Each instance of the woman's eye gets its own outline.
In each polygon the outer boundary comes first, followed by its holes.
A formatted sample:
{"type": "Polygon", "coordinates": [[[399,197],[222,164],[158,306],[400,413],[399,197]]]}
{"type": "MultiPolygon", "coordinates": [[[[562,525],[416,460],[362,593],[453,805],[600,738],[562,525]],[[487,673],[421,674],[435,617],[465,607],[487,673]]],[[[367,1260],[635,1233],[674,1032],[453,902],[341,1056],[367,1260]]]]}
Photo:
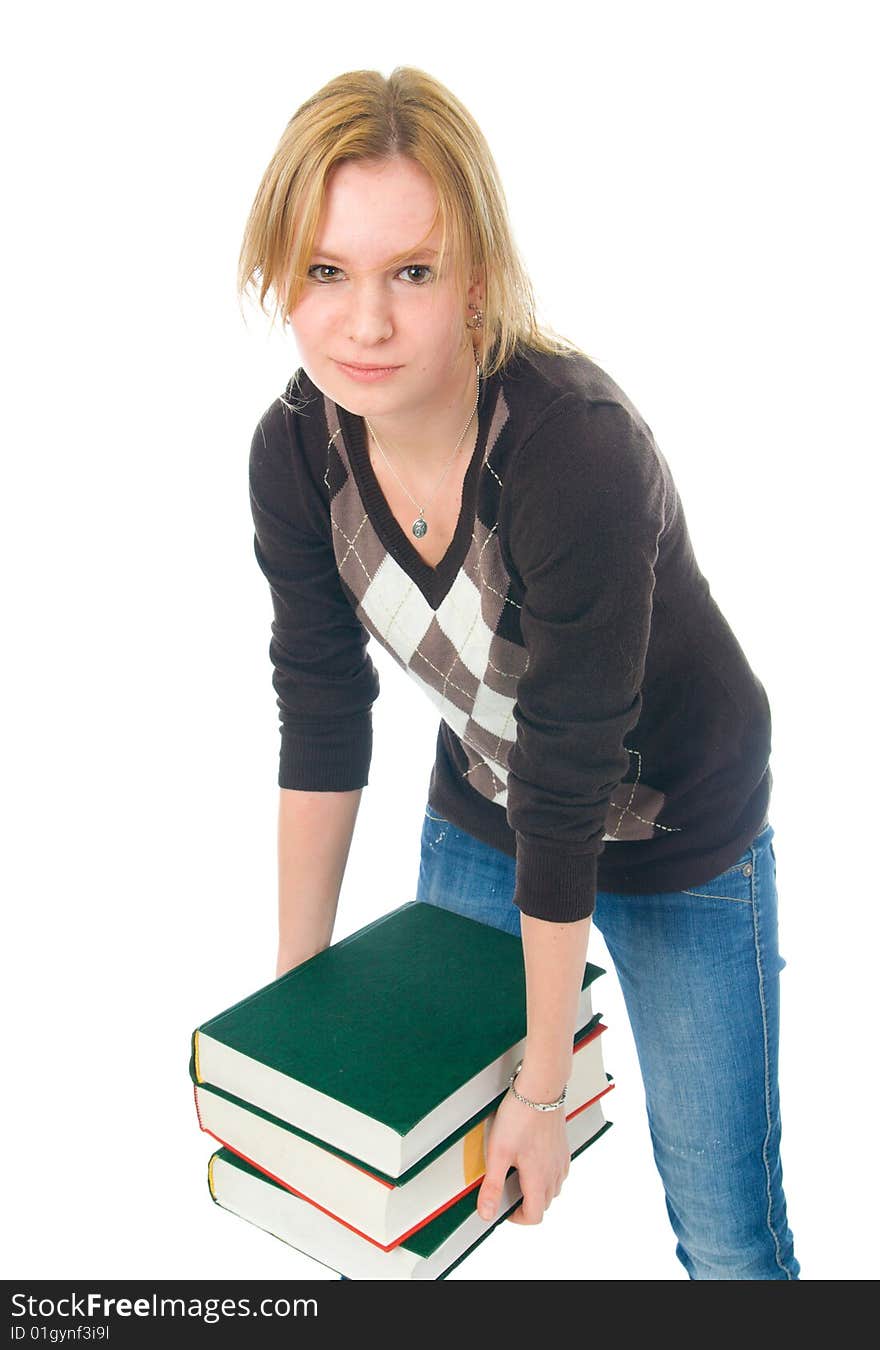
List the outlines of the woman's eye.
{"type": "Polygon", "coordinates": [[[410,282],[417,285],[423,285],[429,280],[433,270],[428,265],[409,265],[402,270],[401,275],[405,275],[410,282]],[[411,273],[417,273],[428,274],[421,276],[412,276],[411,273]]]}
{"type": "MultiPolygon", "coordinates": [[[[433,269],[427,265],[411,264],[402,269],[398,275],[402,276],[411,284],[421,286],[433,279],[433,269]]],[[[328,264],[316,264],[310,266],[307,271],[308,277],[321,283],[335,282],[342,274],[339,268],[328,264]]]]}

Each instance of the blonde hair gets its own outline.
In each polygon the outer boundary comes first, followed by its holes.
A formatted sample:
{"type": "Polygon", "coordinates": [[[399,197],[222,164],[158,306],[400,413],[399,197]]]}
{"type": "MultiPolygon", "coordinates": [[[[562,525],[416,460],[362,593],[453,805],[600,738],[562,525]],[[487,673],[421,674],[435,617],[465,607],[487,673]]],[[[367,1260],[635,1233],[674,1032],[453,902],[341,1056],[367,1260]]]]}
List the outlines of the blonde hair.
{"type": "Polygon", "coordinates": [[[513,240],[503,188],[487,142],[468,110],[439,82],[417,67],[396,67],[388,79],[372,69],[349,72],[332,79],[301,105],[289,122],[264,173],[250,211],[241,248],[238,271],[239,298],[252,286],[257,289],[261,311],[270,289],[276,295],[272,323],[280,313],[285,322],[302,294],[330,170],[344,160],[385,160],[401,154],[427,171],[437,190],[442,234],[438,272],[448,261],[465,297],[468,275],[475,270],[483,276],[483,327],[476,331],[477,351],[486,377],[503,368],[521,347],[565,355],[578,354],[581,349],[536,320],[534,292],[513,240]]]}

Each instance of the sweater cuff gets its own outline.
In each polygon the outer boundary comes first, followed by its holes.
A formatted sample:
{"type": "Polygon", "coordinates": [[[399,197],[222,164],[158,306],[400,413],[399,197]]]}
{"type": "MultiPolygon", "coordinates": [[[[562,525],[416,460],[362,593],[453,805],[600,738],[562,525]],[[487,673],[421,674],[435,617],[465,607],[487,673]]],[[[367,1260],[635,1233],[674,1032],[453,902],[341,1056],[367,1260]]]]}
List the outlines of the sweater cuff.
{"type": "Polygon", "coordinates": [[[516,872],[513,902],[525,915],[555,922],[574,922],[593,915],[596,900],[598,856],[595,852],[572,854],[516,832],[516,872]]]}
{"type": "Polygon", "coordinates": [[[372,724],[368,719],[359,729],[356,736],[340,735],[338,724],[322,730],[313,725],[307,735],[286,728],[282,733],[279,761],[278,783],[280,787],[308,791],[350,791],[367,786],[372,750],[372,724]]]}

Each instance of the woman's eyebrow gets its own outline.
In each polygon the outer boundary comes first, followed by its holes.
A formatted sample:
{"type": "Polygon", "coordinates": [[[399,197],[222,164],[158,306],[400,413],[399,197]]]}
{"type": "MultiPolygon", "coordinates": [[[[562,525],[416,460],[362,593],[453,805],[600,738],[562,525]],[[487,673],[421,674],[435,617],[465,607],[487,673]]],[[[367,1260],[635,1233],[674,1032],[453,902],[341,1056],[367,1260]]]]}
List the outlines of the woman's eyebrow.
{"type": "MultiPolygon", "coordinates": [[[[430,248],[415,248],[396,254],[381,266],[390,266],[411,257],[437,256],[437,250],[430,248]]],[[[319,249],[314,249],[312,256],[321,258],[333,265],[346,266],[346,260],[319,249]]]]}

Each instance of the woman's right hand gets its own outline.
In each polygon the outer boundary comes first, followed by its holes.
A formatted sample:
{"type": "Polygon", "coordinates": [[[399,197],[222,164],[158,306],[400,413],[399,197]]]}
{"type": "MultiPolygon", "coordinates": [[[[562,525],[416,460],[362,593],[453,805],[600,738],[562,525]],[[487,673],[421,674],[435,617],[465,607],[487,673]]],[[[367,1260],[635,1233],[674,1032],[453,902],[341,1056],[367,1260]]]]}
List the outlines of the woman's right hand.
{"type": "Polygon", "coordinates": [[[307,947],[280,943],[278,949],[276,964],[276,979],[298,965],[303,963],[318,952],[325,949],[328,944],[307,947]]]}
{"type": "Polygon", "coordinates": [[[280,793],[278,828],[278,946],[276,979],[331,944],[339,896],[362,790],[321,792],[281,788],[280,793]]]}

